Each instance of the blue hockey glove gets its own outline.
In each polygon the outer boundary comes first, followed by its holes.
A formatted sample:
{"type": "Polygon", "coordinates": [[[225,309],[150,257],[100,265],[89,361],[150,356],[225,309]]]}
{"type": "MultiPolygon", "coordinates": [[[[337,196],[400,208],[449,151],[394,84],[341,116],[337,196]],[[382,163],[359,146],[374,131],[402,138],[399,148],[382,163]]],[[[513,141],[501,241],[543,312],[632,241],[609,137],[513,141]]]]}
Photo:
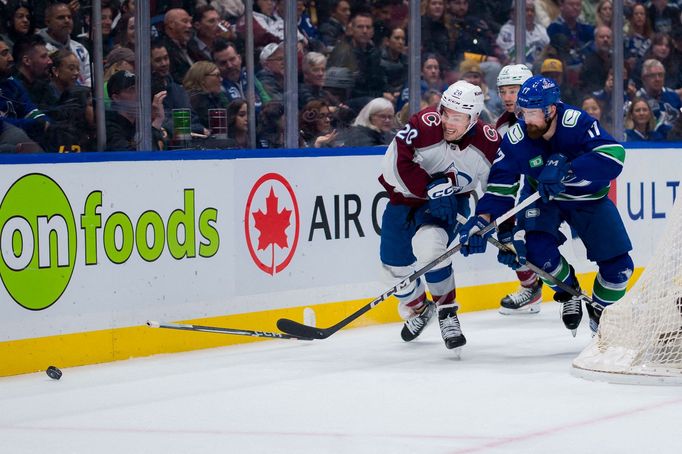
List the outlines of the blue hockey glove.
{"type": "Polygon", "coordinates": [[[428,206],[431,214],[435,217],[446,221],[453,226],[456,224],[457,202],[453,186],[451,180],[447,177],[443,176],[435,179],[427,185],[428,206]]]}
{"type": "Polygon", "coordinates": [[[570,164],[567,157],[559,152],[550,156],[547,160],[545,165],[538,178],[538,191],[542,199],[545,203],[551,200],[566,189],[563,181],[568,175],[570,168],[570,164]]]}
{"type": "Polygon", "coordinates": [[[506,265],[515,270],[519,268],[526,263],[526,257],[527,253],[525,241],[525,230],[520,230],[516,228],[511,231],[500,232],[498,235],[498,239],[504,246],[513,246],[513,248],[516,252],[509,250],[506,251],[500,250],[497,257],[499,263],[506,265]]]}
{"type": "Polygon", "coordinates": [[[484,229],[489,224],[485,219],[480,216],[476,216],[470,218],[462,227],[459,233],[459,239],[462,246],[460,250],[462,255],[467,256],[471,254],[484,253],[486,249],[487,242],[487,238],[491,236],[494,231],[494,228],[482,235],[475,234],[480,230],[484,229]],[[472,232],[476,226],[476,232],[472,232]]]}

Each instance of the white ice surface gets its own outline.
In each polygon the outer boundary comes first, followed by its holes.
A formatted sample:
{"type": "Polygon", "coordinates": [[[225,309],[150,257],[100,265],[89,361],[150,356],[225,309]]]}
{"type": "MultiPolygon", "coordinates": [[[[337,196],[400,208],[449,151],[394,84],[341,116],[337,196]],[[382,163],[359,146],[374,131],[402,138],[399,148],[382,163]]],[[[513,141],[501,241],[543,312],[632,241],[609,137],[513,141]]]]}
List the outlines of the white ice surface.
{"type": "Polygon", "coordinates": [[[539,315],[504,316],[491,312],[461,314],[461,321],[468,341],[458,362],[443,346],[436,323],[430,325],[420,338],[412,343],[401,342],[396,324],[340,332],[325,340],[305,342],[283,340],[65,369],[61,381],[53,381],[43,373],[0,378],[0,453],[285,453],[539,453],[566,454],[608,453],[682,454],[682,387],[616,385],[582,380],[569,374],[570,362],[590,340],[585,319],[575,340],[558,319],[558,305],[546,303],[539,315]]]}

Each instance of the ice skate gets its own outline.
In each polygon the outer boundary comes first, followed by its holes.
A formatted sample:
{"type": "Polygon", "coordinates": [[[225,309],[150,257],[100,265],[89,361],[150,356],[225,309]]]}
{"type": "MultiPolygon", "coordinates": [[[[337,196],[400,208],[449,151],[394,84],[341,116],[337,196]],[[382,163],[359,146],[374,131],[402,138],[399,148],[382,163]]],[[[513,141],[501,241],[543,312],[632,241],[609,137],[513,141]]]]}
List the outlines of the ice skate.
{"type": "Polygon", "coordinates": [[[593,338],[597,333],[598,329],[601,315],[604,309],[598,309],[589,304],[586,304],[586,308],[589,316],[589,324],[591,332],[593,338]]]}
{"type": "Polygon", "coordinates": [[[456,307],[453,305],[451,306],[439,308],[438,315],[441,332],[446,348],[451,349],[456,349],[458,355],[459,353],[459,349],[466,344],[466,339],[462,332],[456,311],[456,307]]]}
{"type": "Polygon", "coordinates": [[[418,337],[433,317],[435,310],[435,304],[431,301],[427,299],[421,312],[406,320],[401,331],[401,337],[405,342],[409,342],[418,337]]]}
{"type": "Polygon", "coordinates": [[[532,287],[526,287],[520,286],[518,290],[505,296],[500,303],[499,313],[504,315],[521,314],[534,314],[540,312],[542,300],[542,281],[538,278],[537,281],[532,287]]]}
{"type": "MultiPolygon", "coordinates": [[[[561,318],[567,329],[571,330],[573,337],[575,337],[577,332],[578,327],[582,318],[582,298],[579,296],[574,296],[567,292],[563,291],[557,291],[554,296],[554,300],[562,304],[561,318]]],[[[580,288],[576,280],[576,289],[579,293],[580,288]]]]}

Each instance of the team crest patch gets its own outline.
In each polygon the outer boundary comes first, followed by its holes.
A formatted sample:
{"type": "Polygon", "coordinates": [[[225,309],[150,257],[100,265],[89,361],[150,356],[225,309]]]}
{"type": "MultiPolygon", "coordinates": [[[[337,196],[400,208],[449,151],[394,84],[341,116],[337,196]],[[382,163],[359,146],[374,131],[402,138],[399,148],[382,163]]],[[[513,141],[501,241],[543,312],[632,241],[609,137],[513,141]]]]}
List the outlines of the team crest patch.
{"type": "Polygon", "coordinates": [[[539,216],[540,214],[540,209],[536,208],[529,208],[531,209],[527,209],[525,213],[525,218],[534,218],[539,216]]]}
{"type": "Polygon", "coordinates": [[[498,134],[496,130],[488,125],[484,125],[483,128],[484,133],[487,138],[492,141],[497,141],[498,139],[498,134]]]}
{"type": "Polygon", "coordinates": [[[544,164],[543,160],[541,156],[537,156],[529,160],[529,164],[531,168],[536,168],[541,166],[544,164]]]}

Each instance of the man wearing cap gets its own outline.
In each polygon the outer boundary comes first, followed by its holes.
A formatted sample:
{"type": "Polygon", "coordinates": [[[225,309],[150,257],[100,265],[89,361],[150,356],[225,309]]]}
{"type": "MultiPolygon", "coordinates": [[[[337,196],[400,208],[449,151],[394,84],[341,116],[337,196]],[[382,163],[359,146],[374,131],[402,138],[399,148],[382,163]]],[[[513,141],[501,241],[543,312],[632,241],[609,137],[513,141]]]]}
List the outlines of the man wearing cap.
{"type": "Polygon", "coordinates": [[[495,92],[491,92],[486,83],[479,63],[473,60],[464,59],[459,66],[460,78],[468,82],[481,88],[484,96],[484,108],[481,114],[481,119],[486,123],[491,124],[498,115],[502,113],[503,109],[501,101],[499,97],[495,92]]]}
{"type": "Polygon", "coordinates": [[[284,92],[284,43],[270,43],[263,48],[259,58],[262,68],[256,75],[257,82],[256,89],[263,103],[271,101],[282,101],[284,92]]]}
{"type": "MultiPolygon", "coordinates": [[[[112,101],[112,109],[106,112],[107,145],[105,151],[137,151],[136,122],[137,101],[136,94],[136,76],[128,71],[119,71],[109,78],[107,87],[109,96],[112,101]]],[[[162,127],[164,115],[163,101],[166,95],[165,90],[155,94],[152,103],[152,150],[162,150],[166,134],[162,127]]]]}
{"type": "Polygon", "coordinates": [[[565,85],[564,66],[561,60],[554,58],[548,58],[543,61],[539,72],[544,76],[554,80],[561,87],[562,99],[563,100],[568,103],[575,104],[579,102],[578,95],[574,89],[566,84],[565,85]]]}

